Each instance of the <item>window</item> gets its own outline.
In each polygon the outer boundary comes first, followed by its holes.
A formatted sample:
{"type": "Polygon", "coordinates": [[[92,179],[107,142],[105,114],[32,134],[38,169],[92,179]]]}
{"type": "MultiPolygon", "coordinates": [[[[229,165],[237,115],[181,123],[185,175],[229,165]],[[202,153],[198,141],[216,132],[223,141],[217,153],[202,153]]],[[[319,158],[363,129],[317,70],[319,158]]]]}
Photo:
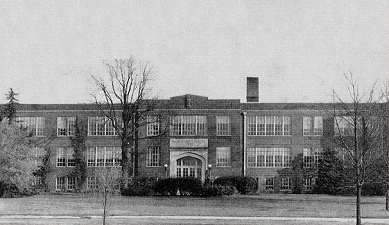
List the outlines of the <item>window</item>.
{"type": "Polygon", "coordinates": [[[121,156],[121,147],[115,147],[112,146],[108,147],[89,147],[87,151],[87,166],[90,167],[115,167],[120,166],[121,156]]]}
{"type": "Polygon", "coordinates": [[[148,147],[147,149],[146,162],[146,166],[149,167],[159,167],[160,165],[160,146],[151,146],[153,147],[148,147]]]}
{"type": "Polygon", "coordinates": [[[248,116],[248,135],[251,136],[281,136],[290,135],[290,126],[291,120],[290,116],[248,116]]]}
{"type": "Polygon", "coordinates": [[[216,166],[219,167],[227,167],[231,166],[231,148],[229,147],[216,147],[216,166]]]}
{"type": "Polygon", "coordinates": [[[352,166],[354,162],[353,157],[354,157],[354,153],[353,151],[349,151],[345,148],[337,147],[335,149],[337,156],[340,161],[342,161],[344,167],[348,168],[352,166]]]}
{"type": "Polygon", "coordinates": [[[72,148],[57,148],[57,157],[56,155],[57,161],[57,167],[63,167],[67,166],[69,167],[73,167],[75,166],[74,149],[72,148]]]}
{"type": "Polygon", "coordinates": [[[87,189],[90,190],[94,190],[98,189],[98,181],[97,177],[87,177],[87,189]]]}
{"type": "Polygon", "coordinates": [[[33,149],[36,161],[36,166],[38,166],[38,167],[43,165],[43,160],[46,154],[46,150],[42,147],[37,147],[33,148],[33,149]]]}
{"type": "Polygon", "coordinates": [[[105,117],[88,117],[88,135],[91,136],[113,136],[117,135],[117,133],[113,125],[111,120],[105,117]]]}
{"type": "Polygon", "coordinates": [[[67,180],[67,190],[74,190],[75,188],[76,181],[75,177],[68,177],[67,180]]]}
{"type": "Polygon", "coordinates": [[[216,116],[216,135],[219,136],[227,136],[231,135],[230,117],[231,116],[216,116]]]}
{"type": "Polygon", "coordinates": [[[312,116],[304,116],[303,119],[303,135],[306,136],[313,136],[311,135],[319,136],[323,135],[323,118],[320,116],[310,117],[312,116]]]}
{"type": "Polygon", "coordinates": [[[323,152],[322,148],[303,148],[303,167],[306,168],[310,168],[314,166],[318,166],[319,161],[321,160],[323,156],[323,152]]]}
{"type": "Polygon", "coordinates": [[[303,118],[303,134],[304,136],[308,136],[311,135],[311,131],[312,123],[311,117],[305,116],[303,118]]]}
{"type": "Polygon", "coordinates": [[[74,153],[74,148],[67,148],[67,165],[68,167],[72,167],[76,166],[74,155],[75,151],[74,153]]]}
{"type": "Polygon", "coordinates": [[[156,136],[160,134],[160,121],[158,116],[147,116],[146,121],[147,119],[147,136],[156,136]]]}
{"type": "Polygon", "coordinates": [[[266,178],[265,183],[265,190],[274,190],[274,179],[272,178],[266,178]]]}
{"type": "Polygon", "coordinates": [[[205,116],[195,116],[189,115],[191,116],[173,116],[171,119],[171,130],[170,135],[173,136],[206,136],[207,134],[207,117],[205,116]]]}
{"type": "Polygon", "coordinates": [[[45,118],[43,117],[18,117],[16,120],[16,121],[19,125],[23,127],[27,127],[29,132],[30,132],[35,136],[44,136],[45,122],[45,118]]]}
{"type": "Polygon", "coordinates": [[[57,167],[65,167],[66,165],[66,159],[65,148],[57,148],[57,156],[56,154],[57,162],[57,167]]]}
{"type": "Polygon", "coordinates": [[[281,190],[291,190],[291,178],[281,178],[281,190]]]}
{"type": "Polygon", "coordinates": [[[351,117],[347,116],[343,117],[335,117],[334,122],[334,129],[335,135],[349,136],[353,135],[353,121],[351,117]]]}
{"type": "Polygon", "coordinates": [[[76,117],[57,117],[57,136],[73,136],[75,135],[76,123],[76,117]]]}
{"type": "Polygon", "coordinates": [[[66,186],[65,185],[65,177],[56,177],[56,190],[65,190],[66,186]]]}
{"type": "Polygon", "coordinates": [[[310,178],[305,178],[304,183],[304,189],[308,191],[311,191],[313,188],[315,184],[316,179],[312,177],[310,178]]]}
{"type": "Polygon", "coordinates": [[[319,116],[315,116],[317,117],[314,117],[314,135],[317,136],[322,136],[323,134],[323,117],[319,116]]]}
{"type": "Polygon", "coordinates": [[[248,148],[247,157],[247,166],[251,168],[266,167],[279,167],[283,168],[291,166],[290,165],[291,157],[291,153],[290,148],[248,148]]]}
{"type": "Polygon", "coordinates": [[[62,190],[60,191],[70,190],[74,190],[76,185],[76,181],[75,177],[56,177],[56,190],[62,190]]]}

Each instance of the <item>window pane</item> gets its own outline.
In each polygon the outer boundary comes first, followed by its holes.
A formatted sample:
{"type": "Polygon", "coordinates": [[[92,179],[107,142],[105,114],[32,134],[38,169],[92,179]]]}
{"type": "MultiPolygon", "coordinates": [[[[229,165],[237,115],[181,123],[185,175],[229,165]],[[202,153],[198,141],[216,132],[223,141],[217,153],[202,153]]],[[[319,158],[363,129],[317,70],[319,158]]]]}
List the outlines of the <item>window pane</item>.
{"type": "Polygon", "coordinates": [[[216,166],[221,167],[225,167],[230,166],[231,156],[231,151],[230,147],[217,147],[216,150],[216,166]]]}
{"type": "Polygon", "coordinates": [[[73,167],[75,166],[74,149],[74,148],[67,148],[67,161],[68,165],[66,166],[73,167]]]}
{"type": "Polygon", "coordinates": [[[323,117],[319,116],[315,117],[314,118],[314,135],[320,136],[323,135],[323,117]]]}
{"type": "Polygon", "coordinates": [[[60,136],[66,136],[66,117],[57,117],[57,135],[60,136]]]}
{"type": "Polygon", "coordinates": [[[228,116],[216,116],[216,121],[217,127],[216,125],[217,130],[216,134],[220,136],[225,136],[230,135],[230,117],[228,116]]]}
{"type": "Polygon", "coordinates": [[[65,149],[63,148],[57,148],[57,167],[62,167],[66,166],[66,162],[65,149]]]}
{"type": "Polygon", "coordinates": [[[312,125],[312,118],[308,116],[304,116],[303,119],[303,134],[304,136],[308,136],[311,135],[312,125]]]}

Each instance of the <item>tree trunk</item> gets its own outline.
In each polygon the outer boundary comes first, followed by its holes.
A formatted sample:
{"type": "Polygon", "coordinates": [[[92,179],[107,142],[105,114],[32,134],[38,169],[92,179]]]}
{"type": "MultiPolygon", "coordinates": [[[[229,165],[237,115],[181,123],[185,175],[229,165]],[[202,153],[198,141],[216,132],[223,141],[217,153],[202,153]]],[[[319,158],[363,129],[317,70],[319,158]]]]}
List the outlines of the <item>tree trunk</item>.
{"type": "Polygon", "coordinates": [[[362,224],[361,221],[361,193],[362,189],[360,184],[357,184],[356,191],[356,225],[360,225],[362,224]]]}
{"type": "Polygon", "coordinates": [[[129,150],[129,146],[125,144],[125,141],[123,145],[122,143],[122,160],[121,164],[122,170],[122,187],[124,188],[128,188],[129,184],[129,164],[128,154],[129,150]]]}
{"type": "Polygon", "coordinates": [[[103,210],[103,225],[107,224],[106,223],[106,212],[107,204],[108,192],[106,187],[104,187],[104,195],[103,210]]]}
{"type": "Polygon", "coordinates": [[[385,198],[386,196],[385,207],[386,211],[389,211],[389,182],[387,183],[386,184],[386,189],[385,198]]]}

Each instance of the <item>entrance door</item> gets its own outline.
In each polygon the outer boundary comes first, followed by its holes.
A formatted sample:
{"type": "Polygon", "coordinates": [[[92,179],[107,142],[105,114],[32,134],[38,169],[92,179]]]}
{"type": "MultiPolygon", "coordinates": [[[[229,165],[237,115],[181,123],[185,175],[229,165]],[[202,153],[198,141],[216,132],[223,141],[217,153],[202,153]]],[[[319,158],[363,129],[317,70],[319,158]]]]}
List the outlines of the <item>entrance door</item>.
{"type": "Polygon", "coordinates": [[[176,176],[179,177],[195,177],[201,179],[202,162],[199,159],[192,157],[187,156],[189,157],[184,157],[179,159],[176,161],[177,165],[176,169],[177,173],[176,176]]]}

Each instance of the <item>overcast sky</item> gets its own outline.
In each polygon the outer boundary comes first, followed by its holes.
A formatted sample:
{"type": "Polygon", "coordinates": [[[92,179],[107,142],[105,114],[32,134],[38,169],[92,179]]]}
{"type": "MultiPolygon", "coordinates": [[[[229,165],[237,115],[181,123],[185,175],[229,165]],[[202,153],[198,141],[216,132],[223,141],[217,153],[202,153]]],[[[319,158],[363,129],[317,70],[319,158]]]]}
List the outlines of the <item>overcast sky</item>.
{"type": "Polygon", "coordinates": [[[344,79],[342,74],[350,69],[362,87],[367,89],[377,78],[380,85],[389,77],[389,1],[375,1],[339,0],[329,1],[319,0],[295,1],[291,0],[215,1],[197,1],[0,1],[0,85],[1,103],[5,103],[4,96],[12,86],[19,94],[20,103],[90,103],[90,75],[104,75],[103,61],[132,56],[153,66],[155,75],[154,89],[164,98],[185,94],[193,94],[207,96],[212,99],[240,99],[245,102],[246,76],[260,77],[260,102],[330,102],[332,88],[344,95],[344,79]]]}

